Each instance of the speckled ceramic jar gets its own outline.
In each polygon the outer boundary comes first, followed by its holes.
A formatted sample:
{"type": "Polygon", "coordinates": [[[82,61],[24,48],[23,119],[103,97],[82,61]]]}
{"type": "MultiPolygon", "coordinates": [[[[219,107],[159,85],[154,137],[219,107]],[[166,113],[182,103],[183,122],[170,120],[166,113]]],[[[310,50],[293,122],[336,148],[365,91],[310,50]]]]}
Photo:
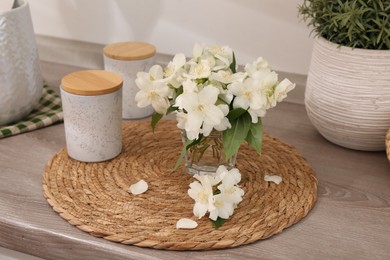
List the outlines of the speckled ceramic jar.
{"type": "Polygon", "coordinates": [[[144,108],[138,108],[135,99],[135,95],[139,90],[135,83],[136,76],[137,72],[147,70],[154,64],[156,50],[154,46],[150,44],[142,42],[121,42],[108,45],[104,48],[104,62],[105,70],[116,72],[120,74],[123,78],[123,98],[122,102],[123,106],[122,115],[123,119],[135,119],[147,117],[153,114],[154,110],[151,106],[144,108]]]}
{"type": "Polygon", "coordinates": [[[98,162],[108,160],[113,158],[120,154],[122,147],[121,122],[122,120],[122,77],[116,73],[98,70],[87,70],[69,74],[62,79],[61,86],[61,93],[64,116],[64,121],[67,149],[69,156],[77,160],[85,162],[98,162]]]}

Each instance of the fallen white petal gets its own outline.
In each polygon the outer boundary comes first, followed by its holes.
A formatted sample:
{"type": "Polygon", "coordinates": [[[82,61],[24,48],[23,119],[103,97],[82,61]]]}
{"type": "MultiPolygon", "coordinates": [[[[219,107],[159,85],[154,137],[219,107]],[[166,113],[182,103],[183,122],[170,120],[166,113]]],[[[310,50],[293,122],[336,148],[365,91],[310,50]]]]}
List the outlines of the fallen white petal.
{"type": "Polygon", "coordinates": [[[186,218],[181,218],[181,219],[177,221],[176,226],[177,229],[193,229],[197,227],[198,226],[197,222],[194,221],[190,219],[186,218]]]}
{"type": "Polygon", "coordinates": [[[141,194],[147,191],[148,189],[148,184],[143,180],[141,180],[136,183],[131,185],[129,189],[129,190],[132,194],[137,195],[141,194]]]}
{"type": "Polygon", "coordinates": [[[279,183],[283,180],[282,179],[280,176],[274,175],[265,175],[264,177],[264,181],[271,182],[273,182],[277,184],[281,184],[279,183]]]}

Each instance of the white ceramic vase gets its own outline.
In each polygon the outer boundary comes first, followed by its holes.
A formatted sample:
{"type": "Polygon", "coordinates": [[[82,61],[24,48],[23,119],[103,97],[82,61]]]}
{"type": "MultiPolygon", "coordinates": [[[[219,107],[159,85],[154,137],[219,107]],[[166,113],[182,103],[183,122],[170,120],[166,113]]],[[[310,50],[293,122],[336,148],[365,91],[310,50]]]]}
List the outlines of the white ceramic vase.
{"type": "Polygon", "coordinates": [[[305,103],[308,116],[315,127],[328,140],[341,146],[353,149],[369,151],[377,151],[386,149],[384,143],[386,133],[390,126],[390,50],[370,50],[345,47],[330,42],[320,37],[315,39],[305,94],[305,103]]]}
{"type": "Polygon", "coordinates": [[[13,9],[6,11],[0,12],[0,125],[5,125],[21,119],[30,113],[41,97],[43,82],[40,69],[38,51],[36,44],[28,2],[25,0],[17,0],[13,9]]]}

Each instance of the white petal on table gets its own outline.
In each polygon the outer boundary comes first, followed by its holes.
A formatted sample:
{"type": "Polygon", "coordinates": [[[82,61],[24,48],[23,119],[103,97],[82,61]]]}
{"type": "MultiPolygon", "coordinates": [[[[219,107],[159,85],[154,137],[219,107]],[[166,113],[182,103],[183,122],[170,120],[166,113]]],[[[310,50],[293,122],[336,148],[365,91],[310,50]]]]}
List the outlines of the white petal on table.
{"type": "Polygon", "coordinates": [[[264,181],[269,182],[273,182],[277,184],[277,185],[280,184],[281,180],[282,182],[282,178],[280,176],[274,175],[265,175],[264,177],[264,181]]]}
{"type": "Polygon", "coordinates": [[[197,227],[198,226],[197,222],[194,221],[190,219],[186,218],[181,218],[181,219],[177,221],[176,226],[177,229],[193,229],[197,227]]]}
{"type": "Polygon", "coordinates": [[[148,189],[148,184],[143,180],[141,180],[136,183],[131,185],[129,189],[129,193],[130,192],[134,195],[138,195],[143,193],[147,191],[148,189]]]}

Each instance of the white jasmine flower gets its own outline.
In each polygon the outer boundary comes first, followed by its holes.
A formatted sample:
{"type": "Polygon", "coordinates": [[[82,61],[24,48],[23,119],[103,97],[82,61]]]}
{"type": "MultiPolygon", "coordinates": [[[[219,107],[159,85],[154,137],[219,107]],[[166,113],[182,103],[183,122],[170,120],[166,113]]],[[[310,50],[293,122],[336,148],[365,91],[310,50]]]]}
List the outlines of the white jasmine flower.
{"type": "Polygon", "coordinates": [[[177,97],[176,96],[175,105],[177,107],[182,107],[182,103],[183,95],[185,96],[187,94],[191,93],[198,92],[198,85],[193,81],[189,79],[188,79],[182,83],[183,87],[183,93],[177,97]]]}
{"type": "Polygon", "coordinates": [[[194,92],[198,92],[198,86],[194,81],[187,79],[187,80],[183,82],[183,94],[193,93],[194,92]]]}
{"type": "Polygon", "coordinates": [[[242,197],[245,192],[240,188],[237,185],[241,178],[239,171],[235,168],[229,171],[222,165],[217,170],[215,176],[205,175],[193,175],[198,180],[190,184],[190,188],[187,193],[195,200],[195,204],[193,210],[195,216],[201,218],[209,211],[209,218],[215,221],[219,217],[224,219],[228,219],[232,215],[237,204],[242,201],[242,197]],[[218,185],[219,194],[213,195],[213,186],[218,185]]]}
{"type": "Polygon", "coordinates": [[[186,123],[187,125],[187,114],[183,113],[185,112],[177,111],[176,114],[177,126],[179,129],[183,129],[184,130],[185,128],[186,123]]]}
{"type": "Polygon", "coordinates": [[[234,80],[233,73],[229,71],[221,70],[217,71],[219,72],[213,72],[210,77],[210,80],[215,80],[222,83],[227,84],[229,84],[233,82],[234,80]]]}
{"type": "Polygon", "coordinates": [[[287,93],[295,88],[295,84],[294,84],[290,81],[288,79],[284,79],[283,81],[278,84],[275,88],[274,92],[270,99],[271,99],[270,106],[272,107],[276,106],[276,102],[280,102],[287,97],[287,93]]]}
{"type": "Polygon", "coordinates": [[[223,114],[225,117],[223,117],[220,124],[216,125],[210,125],[205,122],[203,123],[202,128],[200,132],[201,133],[205,136],[209,136],[212,130],[214,129],[218,131],[223,131],[229,128],[231,128],[231,125],[227,117],[226,117],[228,113],[229,113],[229,107],[225,104],[221,104],[217,106],[223,113],[223,114]]]}
{"type": "Polygon", "coordinates": [[[188,72],[189,73],[183,73],[183,76],[190,79],[200,79],[207,78],[209,77],[211,73],[211,69],[209,61],[205,60],[202,60],[198,63],[192,63],[188,72]]]}
{"type": "Polygon", "coordinates": [[[129,192],[130,192],[134,195],[138,195],[143,193],[147,191],[148,189],[148,184],[143,180],[141,180],[136,183],[131,185],[129,188],[129,192]]]}
{"type": "Polygon", "coordinates": [[[144,107],[152,105],[156,112],[161,114],[165,114],[167,110],[170,105],[168,98],[172,93],[169,87],[165,83],[157,81],[151,81],[150,74],[143,72],[137,72],[137,79],[134,81],[140,90],[136,94],[135,99],[138,107],[144,107]]]}
{"type": "Polygon", "coordinates": [[[179,69],[183,67],[186,62],[186,59],[184,54],[180,53],[181,54],[176,54],[173,59],[166,67],[164,71],[164,77],[167,78],[171,78],[175,76],[175,75],[179,70],[179,69]]]}
{"type": "Polygon", "coordinates": [[[229,112],[229,108],[228,105],[224,104],[219,104],[218,107],[223,113],[225,117],[223,117],[220,124],[214,126],[214,129],[218,131],[223,131],[229,128],[231,128],[231,124],[227,117],[225,116],[227,116],[229,112]]]}
{"type": "Polygon", "coordinates": [[[217,184],[221,182],[223,176],[217,175],[212,176],[210,175],[201,175],[195,174],[194,177],[196,179],[202,183],[210,183],[211,186],[215,186],[217,184]]]}
{"type": "Polygon", "coordinates": [[[184,109],[187,113],[187,120],[185,130],[192,135],[187,135],[188,139],[192,140],[198,138],[198,134],[200,133],[202,124],[210,126],[214,126],[219,125],[224,117],[224,115],[220,108],[215,105],[216,100],[217,101],[219,92],[217,88],[211,86],[207,86],[197,93],[192,93],[182,94],[179,108],[184,109]]]}
{"type": "Polygon", "coordinates": [[[266,78],[272,71],[270,69],[266,68],[267,69],[261,69],[257,71],[256,71],[251,75],[248,77],[259,82],[262,83],[266,78]]]}
{"type": "Polygon", "coordinates": [[[214,209],[210,211],[209,218],[215,221],[218,217],[225,219],[227,219],[233,214],[234,210],[234,204],[223,194],[218,194],[213,196],[214,204],[215,208],[214,209]]]}
{"type": "Polygon", "coordinates": [[[251,117],[251,122],[255,124],[258,123],[258,118],[260,117],[264,117],[266,113],[266,107],[261,107],[261,108],[254,110],[256,109],[249,108],[248,111],[251,117]]]}
{"type": "MultiPolygon", "coordinates": [[[[223,182],[218,187],[218,188],[221,192],[221,195],[225,196],[225,199],[231,202],[235,205],[236,205],[242,201],[242,196],[244,195],[244,191],[239,187],[236,185],[230,185],[229,183],[223,182]]],[[[226,176],[225,178],[231,179],[233,177],[228,177],[226,176]]]]}
{"type": "Polygon", "coordinates": [[[249,108],[256,110],[261,108],[265,105],[264,102],[264,98],[261,94],[260,89],[261,85],[258,81],[251,78],[247,78],[244,82],[235,82],[229,85],[228,88],[231,93],[237,97],[234,99],[233,108],[242,108],[246,110],[249,108]]]}
{"type": "Polygon", "coordinates": [[[224,55],[224,51],[223,46],[217,45],[219,44],[214,44],[207,48],[207,49],[211,54],[215,56],[220,55],[224,55]]]}
{"type": "Polygon", "coordinates": [[[207,49],[217,60],[215,66],[213,67],[213,71],[230,68],[229,67],[233,60],[233,50],[229,47],[227,46],[213,45],[207,49]]]}
{"type": "Polygon", "coordinates": [[[190,184],[190,189],[188,190],[188,194],[191,198],[195,200],[195,205],[194,203],[193,211],[194,215],[200,219],[201,218],[209,211],[214,210],[215,206],[213,204],[213,195],[212,184],[210,179],[209,177],[211,176],[198,176],[198,180],[201,182],[195,181],[190,184]]]}
{"type": "Polygon", "coordinates": [[[201,58],[198,59],[208,63],[211,69],[211,71],[215,71],[214,67],[216,66],[216,62],[217,62],[215,58],[211,55],[208,53],[204,54],[201,58]]]}
{"type": "Polygon", "coordinates": [[[236,72],[238,73],[234,73],[233,76],[234,81],[241,82],[243,82],[248,76],[248,74],[243,72],[236,72]]]}
{"type": "Polygon", "coordinates": [[[220,82],[224,84],[229,84],[233,82],[243,82],[247,74],[242,72],[233,73],[229,70],[220,70],[216,72],[211,73],[210,80],[212,80],[220,82]]]}
{"type": "Polygon", "coordinates": [[[279,176],[275,175],[265,175],[264,177],[264,181],[269,182],[273,182],[278,185],[282,180],[283,179],[279,176]]]}
{"type": "Polygon", "coordinates": [[[223,101],[224,103],[229,104],[230,104],[233,98],[233,94],[228,90],[226,84],[220,82],[215,80],[211,80],[209,85],[211,85],[219,90],[220,94],[219,95],[219,99],[223,101]]]}
{"type": "Polygon", "coordinates": [[[197,227],[198,226],[197,222],[194,221],[190,219],[186,218],[182,218],[178,220],[176,224],[176,229],[193,229],[197,227]]]}
{"type": "Polygon", "coordinates": [[[217,168],[216,175],[219,176],[219,177],[222,181],[227,173],[228,174],[229,171],[227,169],[224,165],[221,165],[217,168]]]}
{"type": "Polygon", "coordinates": [[[238,169],[236,168],[234,168],[229,171],[224,165],[220,165],[217,170],[216,173],[221,176],[222,182],[223,182],[230,185],[234,185],[238,184],[241,180],[241,175],[238,169]],[[229,178],[225,180],[225,177],[229,177],[229,178]]]}
{"type": "Polygon", "coordinates": [[[242,201],[242,196],[244,195],[244,191],[236,185],[240,182],[241,178],[241,174],[240,174],[238,169],[236,168],[231,169],[233,170],[228,171],[225,166],[220,166],[217,171],[218,172],[224,176],[222,180],[222,182],[218,187],[218,188],[221,192],[222,195],[224,195],[226,200],[230,201],[235,205],[242,201]]]}
{"type": "Polygon", "coordinates": [[[164,74],[162,67],[159,65],[155,65],[151,67],[149,71],[149,76],[152,82],[153,81],[159,81],[163,80],[164,74]]]}
{"type": "Polygon", "coordinates": [[[269,96],[272,92],[275,86],[277,85],[278,81],[278,75],[273,71],[271,71],[267,73],[266,72],[265,76],[262,81],[261,88],[262,93],[266,96],[269,96]]]}
{"type": "Polygon", "coordinates": [[[213,125],[209,125],[204,123],[202,127],[199,132],[200,133],[204,135],[205,136],[209,136],[212,131],[214,127],[213,125]]]}
{"type": "Polygon", "coordinates": [[[192,55],[195,60],[196,58],[196,60],[200,58],[203,54],[204,49],[203,46],[198,43],[195,43],[195,45],[193,47],[192,55]]]}
{"type": "Polygon", "coordinates": [[[253,76],[257,71],[264,69],[268,69],[268,62],[261,57],[260,56],[257,60],[251,63],[246,64],[245,69],[249,76],[253,76]]]}

